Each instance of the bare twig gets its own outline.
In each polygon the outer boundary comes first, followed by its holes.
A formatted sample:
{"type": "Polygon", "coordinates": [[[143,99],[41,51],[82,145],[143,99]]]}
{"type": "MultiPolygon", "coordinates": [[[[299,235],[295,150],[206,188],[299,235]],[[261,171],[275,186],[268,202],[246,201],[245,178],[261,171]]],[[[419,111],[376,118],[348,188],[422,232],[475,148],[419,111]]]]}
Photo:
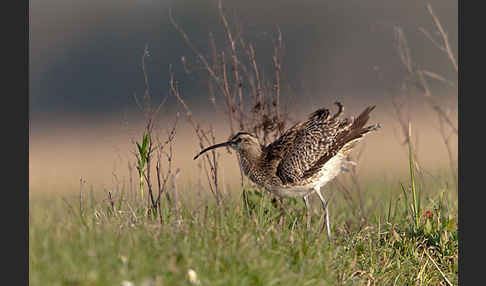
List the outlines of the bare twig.
{"type": "Polygon", "coordinates": [[[434,265],[444,279],[447,283],[450,286],[454,285],[450,282],[450,281],[445,275],[435,261],[429,254],[427,250],[428,249],[424,249],[425,254],[426,254],[429,259],[434,265]]]}
{"type": "MultiPolygon", "coordinates": [[[[240,117],[244,114],[243,100],[242,93],[242,88],[243,86],[240,78],[239,69],[239,62],[236,50],[236,45],[225,14],[222,5],[222,0],[218,0],[218,6],[220,17],[222,21],[225,28],[227,37],[230,43],[232,54],[233,73],[234,77],[234,84],[236,88],[239,101],[239,109],[238,109],[240,117]]],[[[242,121],[240,119],[240,129],[243,129],[242,121]]]]}
{"type": "MultiPolygon", "coordinates": [[[[449,58],[449,59],[453,66],[457,74],[458,70],[458,66],[454,55],[450,46],[448,36],[443,27],[437,16],[435,14],[430,4],[427,4],[427,9],[432,18],[437,29],[440,35],[442,41],[442,45],[438,45],[436,44],[439,48],[441,50],[445,52],[449,58]]],[[[429,39],[433,40],[431,41],[435,43],[436,43],[428,33],[424,35],[429,35],[429,39]]],[[[422,31],[424,31],[423,28],[422,31]]]]}
{"type": "MultiPolygon", "coordinates": [[[[423,91],[428,105],[437,115],[439,120],[439,130],[448,153],[450,169],[453,176],[456,187],[457,187],[457,177],[451,142],[450,141],[450,135],[458,136],[458,129],[453,122],[451,115],[445,111],[443,104],[439,104],[437,99],[433,97],[431,89],[429,88],[428,79],[434,79],[455,88],[455,84],[439,74],[429,71],[413,67],[415,66],[411,58],[405,35],[399,26],[394,29],[397,41],[397,49],[399,57],[409,73],[403,82],[403,87],[407,92],[412,85],[423,91]],[[445,129],[446,125],[450,129],[451,135],[445,129]]],[[[449,61],[453,67],[454,71],[458,73],[458,66],[454,55],[451,48],[447,34],[444,29],[438,18],[435,14],[430,4],[428,4],[427,9],[434,23],[436,30],[440,37],[440,42],[433,37],[429,32],[422,28],[419,29],[436,47],[447,54],[449,61]]],[[[406,134],[406,122],[410,121],[410,115],[407,119],[403,115],[401,105],[397,105],[394,100],[393,105],[397,115],[397,119],[400,124],[403,134],[406,134]]],[[[414,156],[414,161],[417,162],[416,150],[414,156]]]]}
{"type": "MultiPolygon", "coordinates": [[[[144,102],[142,110],[145,116],[145,122],[142,146],[138,145],[140,151],[135,154],[138,160],[137,168],[140,178],[140,186],[141,191],[145,182],[147,189],[147,212],[158,216],[161,224],[162,223],[161,204],[161,196],[166,190],[166,185],[172,170],[173,151],[172,146],[175,139],[177,122],[178,122],[178,114],[171,128],[167,133],[167,137],[163,140],[155,134],[154,129],[156,126],[156,115],[160,112],[161,108],[168,98],[168,95],[162,100],[156,108],[152,108],[152,100],[148,75],[146,67],[146,58],[150,55],[146,44],[142,58],[142,70],[144,77],[144,102]],[[152,170],[153,164],[155,164],[157,195],[155,192],[152,170]],[[165,172],[161,169],[162,159],[166,159],[168,166],[165,172]]],[[[128,164],[129,172],[133,168],[128,164]]]]}
{"type": "MultiPolygon", "coordinates": [[[[202,149],[207,145],[207,146],[215,144],[214,130],[211,128],[209,132],[210,137],[208,136],[207,132],[200,128],[200,124],[196,123],[188,106],[183,99],[179,91],[175,85],[174,78],[171,70],[170,75],[169,87],[171,94],[176,97],[176,98],[186,111],[186,118],[187,120],[193,128],[195,133],[199,140],[199,144],[202,149]]],[[[209,152],[205,154],[204,167],[206,172],[206,176],[208,181],[211,192],[215,197],[219,207],[220,205],[222,195],[218,186],[218,166],[217,162],[216,151],[212,149],[211,154],[212,155],[210,158],[209,152]],[[210,170],[207,170],[206,164],[209,165],[210,170]]]]}
{"type": "MultiPolygon", "coordinates": [[[[448,133],[445,129],[444,123],[447,122],[448,116],[439,116],[439,131],[446,148],[448,156],[449,162],[449,169],[450,169],[454,184],[454,185],[457,190],[458,184],[457,171],[456,167],[456,163],[453,155],[451,141],[451,135],[456,134],[455,138],[457,138],[457,130],[452,129],[452,131],[448,133]]],[[[450,125],[447,126],[451,127],[450,125]]]]}
{"type": "Polygon", "coordinates": [[[443,109],[443,108],[438,105],[434,105],[432,108],[437,112],[439,119],[442,119],[452,130],[456,135],[458,135],[458,131],[457,127],[455,127],[450,118],[443,109]]]}
{"type": "MultiPolygon", "coordinates": [[[[218,0],[218,11],[228,46],[218,49],[213,34],[209,34],[209,44],[211,51],[212,59],[206,57],[193,43],[187,34],[175,21],[170,11],[169,18],[171,23],[181,35],[187,45],[198,58],[206,71],[209,79],[209,99],[216,108],[216,94],[223,98],[225,113],[227,117],[231,136],[237,132],[236,127],[243,131],[252,132],[257,138],[264,146],[272,135],[274,139],[280,135],[288,120],[288,115],[282,112],[281,103],[281,69],[283,41],[281,31],[277,26],[278,36],[274,43],[274,54],[272,58],[274,69],[273,83],[265,84],[264,77],[256,60],[254,45],[245,41],[242,36],[241,29],[233,28],[223,8],[223,0],[218,0]],[[251,89],[250,96],[245,96],[243,90],[248,85],[251,89]]],[[[202,128],[199,123],[195,120],[189,107],[183,99],[176,87],[172,72],[169,86],[171,94],[175,96],[185,111],[186,117],[199,140],[199,147],[215,144],[215,135],[214,130],[210,125],[208,129],[202,128]]],[[[204,154],[203,166],[209,185],[209,189],[219,203],[222,198],[222,192],[221,183],[218,177],[219,169],[217,152],[213,150],[204,154]]],[[[240,171],[241,176],[243,184],[243,173],[240,171]]]]}

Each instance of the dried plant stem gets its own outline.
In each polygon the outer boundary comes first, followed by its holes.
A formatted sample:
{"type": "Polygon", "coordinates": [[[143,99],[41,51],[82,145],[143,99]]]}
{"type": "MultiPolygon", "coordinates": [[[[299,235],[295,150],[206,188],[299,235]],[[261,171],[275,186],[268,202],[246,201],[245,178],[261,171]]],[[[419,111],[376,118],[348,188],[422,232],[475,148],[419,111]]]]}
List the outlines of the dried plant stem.
{"type": "MultiPolygon", "coordinates": [[[[184,41],[200,61],[203,69],[208,77],[209,83],[209,99],[217,111],[216,94],[223,98],[224,111],[228,119],[228,125],[231,138],[238,130],[251,132],[257,137],[261,144],[265,145],[272,135],[274,140],[280,135],[288,120],[288,115],[281,111],[281,69],[283,41],[281,32],[278,28],[278,39],[273,42],[274,46],[273,64],[274,80],[271,84],[266,84],[256,59],[254,45],[245,41],[242,36],[241,31],[232,27],[223,7],[223,0],[218,0],[218,10],[227,46],[218,50],[215,38],[211,32],[209,36],[209,46],[213,59],[209,58],[198,49],[187,34],[176,22],[169,11],[169,20],[182,37],[184,41]],[[248,97],[243,92],[246,84],[252,89],[248,97]]],[[[182,97],[175,84],[172,71],[169,86],[172,95],[174,95],[185,111],[187,119],[199,140],[200,147],[216,144],[214,128],[203,129],[193,117],[191,110],[182,97]]],[[[216,150],[204,154],[204,169],[209,185],[209,189],[219,205],[223,198],[222,193],[221,183],[218,177],[220,171],[216,150]]],[[[240,172],[242,185],[243,183],[243,172],[240,172]]],[[[185,57],[183,57],[184,68],[186,66],[185,57]]]]}
{"type": "MultiPolygon", "coordinates": [[[[173,152],[172,148],[176,133],[176,127],[179,115],[177,115],[171,130],[167,132],[167,138],[162,141],[160,137],[155,134],[154,130],[156,123],[156,116],[168,97],[165,97],[156,108],[152,108],[152,100],[150,92],[150,88],[148,74],[146,70],[146,59],[149,55],[148,46],[145,46],[144,52],[142,58],[142,69],[144,77],[144,82],[145,86],[144,93],[144,102],[143,106],[137,102],[138,105],[144,113],[145,117],[145,126],[141,144],[137,143],[138,151],[135,155],[138,161],[137,168],[140,179],[140,183],[141,199],[144,200],[144,183],[147,187],[147,206],[146,213],[154,216],[158,214],[159,222],[163,223],[161,211],[161,198],[162,194],[167,192],[167,182],[172,172],[172,168],[173,152]],[[167,170],[164,172],[161,167],[161,162],[164,156],[168,163],[167,170]],[[158,190],[155,190],[152,176],[155,176],[157,180],[156,186],[158,190]],[[154,163],[156,175],[152,175],[152,169],[154,163]],[[166,152],[167,146],[169,150],[166,152]]],[[[129,164],[129,171],[131,171],[131,165],[129,164]]]]}
{"type": "MultiPolygon", "coordinates": [[[[218,6],[220,17],[222,21],[225,28],[227,37],[230,43],[232,54],[232,60],[234,80],[235,85],[237,90],[237,94],[239,99],[239,112],[240,118],[244,113],[243,101],[242,90],[242,85],[239,72],[239,64],[238,66],[239,61],[237,55],[235,42],[228,23],[227,18],[224,12],[222,5],[222,0],[218,0],[218,6]]],[[[243,129],[242,121],[240,119],[240,129],[243,129]]]]}
{"type": "MultiPolygon", "coordinates": [[[[439,120],[439,130],[443,142],[447,150],[449,167],[457,190],[457,175],[456,166],[452,150],[451,139],[451,135],[458,136],[458,129],[453,122],[453,119],[444,106],[438,103],[438,99],[433,97],[426,77],[438,80],[454,88],[454,84],[439,74],[417,68],[415,63],[413,63],[407,41],[402,29],[399,26],[394,28],[397,41],[397,48],[399,56],[409,75],[403,82],[403,86],[407,91],[413,86],[417,87],[424,92],[426,102],[431,109],[436,113],[439,120]],[[446,126],[448,127],[449,131],[446,131],[446,126]]],[[[458,67],[456,59],[452,51],[447,34],[439,19],[435,14],[430,4],[427,4],[427,9],[433,21],[441,42],[437,41],[429,32],[422,28],[419,29],[433,44],[447,55],[448,59],[456,73],[458,72],[458,67]]],[[[394,106],[398,120],[402,129],[402,133],[405,134],[405,121],[401,111],[402,107],[394,103],[394,106]]],[[[414,162],[417,164],[416,150],[414,152],[414,162]]]]}
{"type": "Polygon", "coordinates": [[[437,16],[435,14],[430,4],[427,4],[427,9],[433,20],[436,28],[440,35],[442,41],[442,45],[438,44],[426,30],[422,29],[421,30],[439,49],[446,53],[456,73],[458,72],[458,67],[457,62],[450,46],[450,42],[449,41],[448,36],[443,27],[437,16]]]}
{"type": "MultiPolygon", "coordinates": [[[[175,21],[172,16],[171,10],[169,10],[169,19],[172,24],[178,31],[183,37],[186,43],[191,49],[198,57],[201,61],[216,85],[220,92],[228,97],[230,96],[227,89],[224,88],[224,84],[221,83],[221,80],[210,65],[208,61],[201,52],[199,52],[183,29],[179,27],[175,21]]],[[[230,127],[233,131],[232,120],[233,122],[231,108],[228,114],[230,122],[230,127]]]]}
{"type": "MultiPolygon", "coordinates": [[[[191,111],[188,106],[183,99],[179,91],[175,85],[174,78],[171,70],[170,75],[169,86],[171,94],[176,97],[176,98],[186,111],[186,117],[188,121],[193,128],[195,133],[199,140],[199,144],[202,149],[206,145],[210,145],[215,144],[214,130],[211,128],[209,132],[208,132],[211,137],[208,136],[207,132],[201,129],[199,124],[195,122],[191,111]]],[[[208,181],[211,192],[215,197],[219,207],[221,202],[222,194],[218,184],[218,165],[216,153],[213,149],[213,151],[206,153],[204,157],[205,161],[204,167],[206,172],[206,176],[208,181]],[[206,164],[209,165],[210,170],[207,169],[206,164]],[[209,153],[211,153],[211,158],[209,154],[209,153]]]]}
{"type": "Polygon", "coordinates": [[[428,249],[424,249],[425,253],[430,260],[433,264],[435,267],[439,272],[449,286],[451,286],[453,285],[440,268],[435,261],[430,255],[427,250],[428,249]]]}

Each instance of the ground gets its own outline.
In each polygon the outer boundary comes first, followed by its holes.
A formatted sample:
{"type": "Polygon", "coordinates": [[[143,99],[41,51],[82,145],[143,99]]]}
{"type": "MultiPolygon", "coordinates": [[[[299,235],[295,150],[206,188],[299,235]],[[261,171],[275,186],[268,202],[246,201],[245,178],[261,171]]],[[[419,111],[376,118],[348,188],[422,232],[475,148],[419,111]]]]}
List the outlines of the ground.
{"type": "Polygon", "coordinates": [[[420,192],[420,215],[417,226],[411,209],[412,197],[408,182],[397,178],[396,183],[376,183],[379,179],[361,183],[362,200],[359,204],[357,192],[346,194],[334,185],[328,190],[334,190],[330,204],[333,240],[329,241],[324,233],[319,232],[321,213],[317,198],[312,198],[314,204],[311,230],[306,232],[303,203],[300,199],[287,199],[283,201],[286,213],[267,194],[248,186],[232,190],[219,207],[210,193],[196,194],[191,184],[179,188],[179,200],[176,206],[165,197],[162,204],[162,216],[147,214],[146,201],[140,199],[140,191],[131,193],[112,189],[110,201],[107,191],[88,191],[51,194],[31,193],[29,205],[29,285],[190,285],[198,282],[202,285],[439,285],[458,284],[457,191],[448,187],[443,178],[435,177],[416,184],[420,192]],[[191,281],[187,275],[192,269],[197,279],[191,281]]]}

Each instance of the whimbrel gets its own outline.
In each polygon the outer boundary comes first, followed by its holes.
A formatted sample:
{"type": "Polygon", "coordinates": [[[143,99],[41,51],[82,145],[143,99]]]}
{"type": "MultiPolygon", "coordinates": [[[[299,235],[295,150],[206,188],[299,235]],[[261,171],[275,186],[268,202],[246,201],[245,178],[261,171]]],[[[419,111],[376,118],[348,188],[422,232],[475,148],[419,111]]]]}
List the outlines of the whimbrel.
{"type": "Polygon", "coordinates": [[[281,197],[302,197],[306,207],[307,226],[309,229],[310,217],[308,196],[314,192],[318,195],[321,201],[323,210],[326,214],[325,223],[323,222],[321,232],[326,224],[328,238],[331,239],[329,213],[326,201],[320,190],[325,185],[339,174],[347,163],[354,163],[347,159],[347,155],[360,140],[368,133],[378,129],[380,125],[376,124],[365,127],[371,112],[376,106],[369,106],[356,118],[341,118],[343,107],[342,103],[336,102],[338,110],[333,116],[327,108],[318,109],[310,115],[307,121],[296,124],[283,133],[278,139],[266,146],[262,146],[254,135],[244,131],[239,132],[228,141],[205,148],[194,157],[195,160],[202,154],[209,150],[220,147],[229,146],[237,152],[241,169],[254,183],[281,197]]]}

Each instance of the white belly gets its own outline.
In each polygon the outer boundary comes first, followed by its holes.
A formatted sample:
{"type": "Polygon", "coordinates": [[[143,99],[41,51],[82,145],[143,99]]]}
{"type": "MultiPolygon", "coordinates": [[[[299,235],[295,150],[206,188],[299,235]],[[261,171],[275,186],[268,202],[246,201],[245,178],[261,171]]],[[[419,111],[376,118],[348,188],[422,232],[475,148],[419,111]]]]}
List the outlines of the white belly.
{"type": "Polygon", "coordinates": [[[302,197],[308,195],[312,192],[317,188],[321,188],[338,175],[343,169],[344,163],[349,163],[343,154],[339,153],[329,160],[323,167],[319,172],[318,179],[313,182],[306,185],[298,186],[268,186],[268,190],[279,196],[284,197],[302,197]]]}
{"type": "Polygon", "coordinates": [[[338,154],[329,160],[323,167],[320,171],[319,174],[319,180],[318,180],[313,184],[317,187],[321,187],[325,185],[330,181],[336,177],[343,170],[344,164],[342,163],[346,162],[346,158],[340,153],[338,153],[338,154]]]}

